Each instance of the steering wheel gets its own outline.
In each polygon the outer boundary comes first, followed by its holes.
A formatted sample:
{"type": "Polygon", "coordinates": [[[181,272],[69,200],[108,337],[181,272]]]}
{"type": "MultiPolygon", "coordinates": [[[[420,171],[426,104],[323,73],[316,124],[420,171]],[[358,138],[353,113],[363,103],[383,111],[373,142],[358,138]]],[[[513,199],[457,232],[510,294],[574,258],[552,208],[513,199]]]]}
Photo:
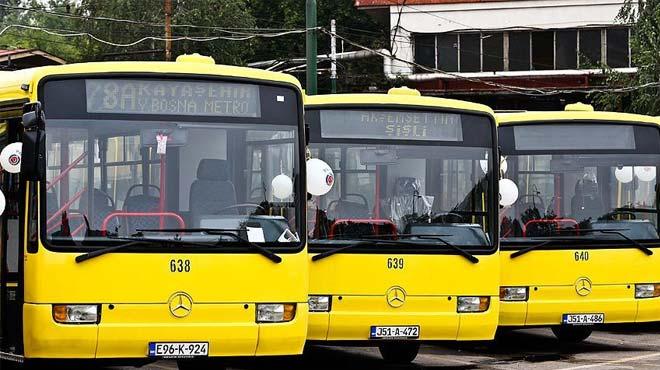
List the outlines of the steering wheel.
{"type": "Polygon", "coordinates": [[[612,211],[607,213],[600,217],[598,218],[607,220],[614,221],[616,215],[625,215],[629,217],[628,220],[635,220],[636,216],[634,212],[628,211],[618,210],[614,210],[612,211]]]}
{"type": "Polygon", "coordinates": [[[368,201],[365,196],[355,193],[348,193],[344,195],[344,199],[347,197],[351,196],[360,198],[361,199],[363,203],[362,204],[366,207],[368,207],[368,201]]]}
{"type": "Polygon", "coordinates": [[[461,223],[465,221],[465,217],[463,215],[453,212],[445,212],[447,213],[433,215],[434,216],[432,220],[435,224],[439,221],[442,223],[461,223]],[[455,222],[450,222],[449,218],[454,218],[459,221],[455,222]]]}
{"type": "Polygon", "coordinates": [[[242,204],[237,204],[226,207],[223,208],[215,212],[214,214],[221,214],[223,211],[228,210],[239,208],[246,208],[250,207],[254,208],[259,209],[264,212],[266,212],[265,208],[262,206],[258,204],[254,203],[240,203],[242,204]]]}

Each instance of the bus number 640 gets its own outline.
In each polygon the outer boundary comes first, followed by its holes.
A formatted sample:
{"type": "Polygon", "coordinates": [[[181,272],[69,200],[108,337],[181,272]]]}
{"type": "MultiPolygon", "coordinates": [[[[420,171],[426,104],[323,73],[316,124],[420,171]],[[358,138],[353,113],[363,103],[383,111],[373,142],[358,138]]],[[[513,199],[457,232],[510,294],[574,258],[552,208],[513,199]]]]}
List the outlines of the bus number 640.
{"type": "Polygon", "coordinates": [[[576,262],[583,261],[588,261],[589,259],[589,252],[587,251],[576,251],[574,254],[574,258],[576,262]]]}

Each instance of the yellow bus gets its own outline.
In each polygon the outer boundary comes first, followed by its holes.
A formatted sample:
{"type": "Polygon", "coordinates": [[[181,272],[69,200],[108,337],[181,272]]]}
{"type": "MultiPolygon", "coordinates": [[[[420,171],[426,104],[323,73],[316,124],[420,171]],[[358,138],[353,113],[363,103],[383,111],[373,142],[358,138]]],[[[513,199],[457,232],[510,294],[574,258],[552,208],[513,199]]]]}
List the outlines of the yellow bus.
{"type": "Polygon", "coordinates": [[[377,346],[385,360],[397,363],[411,362],[416,357],[421,341],[460,341],[493,339],[496,330],[499,312],[499,261],[497,237],[497,165],[492,159],[497,158],[496,129],[493,113],[488,107],[460,101],[423,97],[415,90],[395,87],[386,94],[347,94],[305,97],[306,122],[309,126],[311,155],[327,162],[334,171],[334,188],[325,195],[308,200],[308,242],[310,250],[310,320],[308,341],[314,343],[377,346]]]}
{"type": "Polygon", "coordinates": [[[173,62],[104,62],[37,68],[4,75],[0,83],[0,108],[7,133],[3,144],[22,142],[21,174],[3,173],[2,186],[8,204],[2,220],[2,348],[2,358],[11,360],[66,359],[124,360],[139,363],[165,358],[177,359],[181,368],[194,368],[217,357],[301,354],[307,329],[308,262],[305,241],[304,150],[302,91],[297,80],[287,75],[244,68],[218,65],[209,57],[188,54],[173,62]]]}
{"type": "Polygon", "coordinates": [[[617,323],[638,323],[660,320],[660,240],[658,234],[658,214],[659,200],[656,174],[660,161],[660,127],[658,120],[648,116],[594,111],[590,105],[574,104],[559,112],[528,112],[497,114],[503,180],[500,189],[504,203],[500,215],[500,224],[502,273],[500,293],[501,307],[500,324],[503,328],[550,327],[560,341],[577,342],[587,339],[595,326],[617,323]]]}

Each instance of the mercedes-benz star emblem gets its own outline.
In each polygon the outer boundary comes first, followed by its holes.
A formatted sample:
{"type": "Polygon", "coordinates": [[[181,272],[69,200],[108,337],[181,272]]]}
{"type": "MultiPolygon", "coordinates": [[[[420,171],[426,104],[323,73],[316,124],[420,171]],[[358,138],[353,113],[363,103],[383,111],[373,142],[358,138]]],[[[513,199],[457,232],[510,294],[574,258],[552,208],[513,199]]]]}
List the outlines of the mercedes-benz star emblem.
{"type": "Polygon", "coordinates": [[[187,293],[183,292],[175,292],[170,298],[168,302],[170,312],[174,317],[179,318],[183,318],[187,316],[191,313],[193,304],[192,298],[187,293]]]}
{"type": "Polygon", "coordinates": [[[582,296],[586,296],[590,294],[592,290],[592,283],[590,279],[586,277],[580,277],[575,283],[575,289],[578,295],[582,296]]]}
{"type": "Polygon", "coordinates": [[[398,286],[390,287],[386,293],[386,298],[387,302],[391,307],[396,308],[401,307],[405,302],[406,297],[406,293],[404,289],[398,286]]]}

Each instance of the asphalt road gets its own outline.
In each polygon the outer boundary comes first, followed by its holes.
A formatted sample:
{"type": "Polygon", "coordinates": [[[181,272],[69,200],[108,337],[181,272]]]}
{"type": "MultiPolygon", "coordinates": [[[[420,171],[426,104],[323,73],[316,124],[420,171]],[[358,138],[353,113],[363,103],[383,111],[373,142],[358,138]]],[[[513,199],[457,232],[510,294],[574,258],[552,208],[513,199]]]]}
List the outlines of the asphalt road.
{"type": "MultiPolygon", "coordinates": [[[[588,340],[580,344],[567,346],[559,344],[550,331],[546,329],[533,329],[517,331],[503,334],[496,342],[490,343],[423,345],[419,355],[413,364],[405,366],[388,365],[382,361],[376,348],[336,347],[316,346],[309,349],[304,356],[287,358],[249,359],[232,360],[228,364],[228,369],[273,370],[285,369],[300,370],[361,370],[394,369],[558,369],[566,370],[589,369],[605,370],[610,369],[660,369],[660,325],[636,327],[616,327],[594,332],[588,340]]],[[[176,363],[164,361],[142,367],[151,370],[176,370],[176,363]]]]}
{"type": "MultiPolygon", "coordinates": [[[[388,365],[381,358],[376,348],[360,347],[339,347],[317,346],[310,347],[303,356],[280,358],[258,358],[229,360],[226,365],[228,370],[364,370],[391,369],[520,369],[567,370],[590,369],[600,370],[619,369],[651,369],[660,370],[660,324],[635,327],[622,326],[594,332],[590,338],[583,343],[572,345],[561,345],[554,337],[549,329],[532,329],[516,331],[502,334],[496,342],[428,344],[423,345],[414,363],[409,365],[388,365]]],[[[161,361],[141,367],[145,370],[176,370],[177,366],[175,361],[161,361]]],[[[134,369],[129,367],[106,367],[105,370],[123,370],[134,369]]],[[[77,370],[90,370],[92,366],[75,366],[77,370]]],[[[48,370],[63,368],[58,366],[44,366],[48,370]]],[[[221,370],[221,366],[213,366],[214,369],[221,370]]],[[[65,366],[67,370],[74,369],[70,366],[65,366]]]]}

